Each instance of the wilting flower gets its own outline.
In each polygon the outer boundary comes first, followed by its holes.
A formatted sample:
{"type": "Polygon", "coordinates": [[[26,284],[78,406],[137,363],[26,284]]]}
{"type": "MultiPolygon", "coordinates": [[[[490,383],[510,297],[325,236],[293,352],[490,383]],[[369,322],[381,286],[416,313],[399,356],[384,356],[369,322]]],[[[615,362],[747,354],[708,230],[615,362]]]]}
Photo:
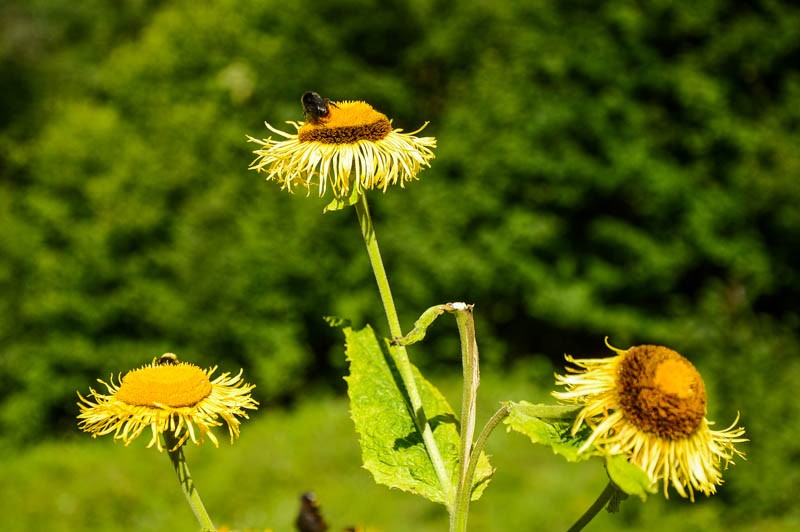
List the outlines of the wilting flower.
{"type": "Polygon", "coordinates": [[[621,350],[608,346],[618,354],[609,358],[577,360],[568,355],[566,359],[581,369],[568,368],[569,375],[556,375],[557,383],[566,386],[566,391],[552,393],[559,400],[584,405],[571,429],[574,435],[585,422],[593,431],[579,451],[584,452],[591,446],[603,453],[612,455],[623,454],[648,474],[653,484],[662,480],[665,498],[670,484],[682,496],[694,500],[694,490],[709,495],[716,492],[716,486],[722,484],[720,465],[731,463],[735,455],[744,456],[733,444],[748,441],[743,438],[744,427],[735,428],[738,418],[725,430],[712,430],[706,416],[706,395],[704,382],[695,367],[679,353],[663,346],[644,345],[621,350]]]}
{"type": "Polygon", "coordinates": [[[204,370],[190,363],[180,362],[174,354],[168,353],[149,364],[128,372],[115,385],[112,374],[110,384],[98,379],[107,388],[108,394],[102,394],[90,388],[90,395],[86,398],[78,394],[80,401],[79,427],[94,437],[114,432],[114,439],[121,439],[127,445],[149,427],[153,435],[147,447],[156,445],[159,451],[163,450],[160,435],[170,430],[177,443],[173,449],[179,447],[190,438],[197,445],[201,444],[206,436],[218,447],[218,441],[211,429],[222,424],[220,417],[227,425],[232,443],[239,433],[239,417],[249,418],[245,409],[256,409],[258,403],[249,396],[254,387],[241,381],[241,371],[235,376],[225,373],[211,380],[215,367],[204,370]]]}
{"type": "Polygon", "coordinates": [[[316,117],[308,122],[286,122],[298,130],[294,134],[281,131],[266,123],[266,127],[286,140],[247,138],[263,147],[253,152],[259,156],[251,163],[250,168],[267,174],[267,180],[275,180],[290,192],[299,185],[311,191],[312,186],[317,188],[320,196],[324,195],[329,185],[337,199],[374,188],[386,190],[388,186],[398,184],[403,187],[405,182],[413,180],[434,156],[432,149],[437,145],[434,137],[415,137],[428,123],[412,133],[403,133],[401,129],[393,129],[389,118],[362,101],[347,101],[330,103],[326,101],[327,111],[323,118],[316,117]]]}

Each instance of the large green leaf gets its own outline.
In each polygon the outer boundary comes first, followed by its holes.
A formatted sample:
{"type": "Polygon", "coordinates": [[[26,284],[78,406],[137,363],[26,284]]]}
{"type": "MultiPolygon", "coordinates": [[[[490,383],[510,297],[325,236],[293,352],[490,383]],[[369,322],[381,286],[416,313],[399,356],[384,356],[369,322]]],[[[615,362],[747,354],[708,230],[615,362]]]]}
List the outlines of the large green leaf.
{"type": "MultiPolygon", "coordinates": [[[[350,375],[346,378],[351,405],[351,415],[360,438],[364,465],[378,483],[420,495],[432,501],[449,505],[410,412],[403,386],[387,348],[381,346],[370,326],[357,331],[345,326],[346,352],[350,365],[350,375]]],[[[427,415],[454,491],[457,477],[460,441],[457,418],[444,396],[413,367],[413,371],[427,415]]],[[[482,454],[477,467],[472,492],[472,499],[477,499],[485,488],[493,472],[486,456],[482,454]]]]}
{"type": "Polygon", "coordinates": [[[591,452],[578,453],[578,449],[586,441],[582,431],[573,436],[570,432],[576,415],[581,407],[554,405],[537,405],[523,401],[507,403],[510,408],[509,416],[503,421],[509,428],[528,436],[533,443],[537,443],[551,447],[554,452],[563,456],[569,461],[574,462],[584,460],[592,456],[591,452]]]}

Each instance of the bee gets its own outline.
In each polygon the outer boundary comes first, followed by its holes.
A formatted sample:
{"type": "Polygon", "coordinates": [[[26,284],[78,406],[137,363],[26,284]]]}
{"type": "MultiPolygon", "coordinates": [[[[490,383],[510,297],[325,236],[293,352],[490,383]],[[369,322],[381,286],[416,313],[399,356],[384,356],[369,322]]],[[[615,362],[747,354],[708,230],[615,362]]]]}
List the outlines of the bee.
{"type": "Polygon", "coordinates": [[[317,92],[307,92],[302,95],[301,100],[304,110],[304,117],[312,124],[319,124],[321,120],[329,115],[329,106],[338,107],[335,103],[331,102],[329,98],[322,98],[317,92]]]}
{"type": "Polygon", "coordinates": [[[164,353],[158,360],[157,365],[175,365],[179,364],[178,358],[175,354],[171,353],[164,353]]]}

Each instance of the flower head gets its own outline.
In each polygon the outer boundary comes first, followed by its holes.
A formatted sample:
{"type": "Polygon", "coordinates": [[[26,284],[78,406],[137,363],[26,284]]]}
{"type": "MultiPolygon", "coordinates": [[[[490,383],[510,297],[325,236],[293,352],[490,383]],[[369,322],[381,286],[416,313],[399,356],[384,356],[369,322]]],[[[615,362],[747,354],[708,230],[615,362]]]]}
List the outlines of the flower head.
{"type": "Polygon", "coordinates": [[[566,359],[581,369],[567,368],[571,375],[556,375],[557,383],[566,386],[566,391],[552,393],[559,400],[584,405],[571,429],[574,435],[585,422],[593,431],[579,451],[584,451],[593,445],[599,452],[610,455],[623,454],[648,474],[653,484],[662,480],[665,498],[670,484],[682,496],[694,500],[694,490],[707,496],[716,492],[716,486],[722,484],[720,464],[728,465],[736,455],[744,456],[733,444],[746,441],[743,427],[734,428],[739,417],[725,430],[712,430],[706,416],[706,395],[703,380],[693,365],[677,352],[662,346],[643,345],[621,350],[608,346],[618,354],[610,358],[577,360],[568,355],[566,359]]]}
{"type": "Polygon", "coordinates": [[[387,189],[389,185],[399,184],[402,188],[406,182],[413,180],[434,156],[432,150],[436,145],[436,138],[414,136],[428,124],[411,133],[403,133],[401,129],[393,129],[390,119],[363,101],[330,102],[322,99],[316,103],[324,106],[324,117],[315,111],[308,122],[286,122],[296,128],[296,133],[288,133],[277,129],[266,122],[266,127],[286,140],[258,139],[248,136],[249,141],[259,144],[261,148],[254,151],[257,156],[249,168],[267,173],[267,180],[275,180],[290,192],[297,186],[303,186],[310,192],[312,187],[317,188],[320,196],[324,195],[329,185],[335,198],[343,198],[373,188],[387,189]]]}
{"type": "Polygon", "coordinates": [[[190,363],[180,362],[174,354],[168,353],[149,364],[128,372],[115,385],[112,374],[110,384],[98,379],[109,390],[107,395],[90,388],[90,395],[86,398],[78,394],[80,401],[79,427],[94,437],[114,432],[114,439],[122,439],[126,446],[149,426],[152,434],[148,447],[155,445],[162,452],[161,434],[170,430],[177,441],[176,449],[190,438],[197,445],[201,444],[206,436],[218,447],[218,441],[211,429],[222,424],[219,417],[227,424],[232,444],[239,431],[239,417],[249,418],[245,409],[256,409],[258,403],[249,395],[254,387],[241,381],[241,371],[235,376],[225,373],[211,380],[215,367],[204,370],[190,363]]]}

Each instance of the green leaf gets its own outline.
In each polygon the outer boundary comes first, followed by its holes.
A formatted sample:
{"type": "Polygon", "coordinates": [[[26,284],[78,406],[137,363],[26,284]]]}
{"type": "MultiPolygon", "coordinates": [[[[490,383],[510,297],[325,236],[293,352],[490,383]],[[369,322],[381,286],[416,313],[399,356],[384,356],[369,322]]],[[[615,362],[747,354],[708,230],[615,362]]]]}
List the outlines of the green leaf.
{"type": "MultiPolygon", "coordinates": [[[[359,435],[364,465],[378,483],[420,495],[432,501],[448,505],[422,440],[409,410],[404,390],[390,354],[380,344],[370,326],[357,331],[345,326],[346,352],[350,365],[350,375],[346,378],[351,405],[351,415],[359,435]]],[[[442,394],[422,376],[416,367],[412,367],[425,409],[454,490],[458,468],[460,440],[456,415],[442,394]]],[[[482,454],[477,467],[472,492],[472,500],[479,498],[488,483],[493,471],[486,456],[482,454]]]]}
{"type": "Polygon", "coordinates": [[[346,197],[342,198],[334,198],[323,210],[323,214],[331,211],[335,211],[340,210],[353,205],[358,201],[359,197],[364,191],[360,189],[357,190],[354,188],[350,195],[346,197]]]}
{"type": "Polygon", "coordinates": [[[396,345],[402,345],[407,346],[422,341],[425,337],[429,326],[442,314],[448,311],[448,307],[452,308],[452,304],[446,304],[442,305],[436,305],[427,309],[414,324],[414,328],[406,335],[400,338],[393,339],[392,343],[396,345]]]}
{"type": "MultiPolygon", "coordinates": [[[[573,436],[571,432],[575,417],[582,407],[574,406],[532,404],[524,401],[507,403],[510,407],[509,415],[504,421],[509,428],[526,435],[535,443],[550,446],[555,453],[564,457],[571,462],[583,461],[594,456],[604,455],[592,446],[578,454],[578,450],[585,442],[592,432],[585,425],[573,436]]],[[[620,490],[629,495],[635,495],[645,500],[648,493],[654,493],[655,488],[646,473],[639,467],[630,463],[625,455],[605,456],[605,465],[609,477],[620,490]]]]}
{"type": "Polygon", "coordinates": [[[642,469],[628,461],[627,456],[623,455],[615,455],[613,456],[607,456],[605,460],[605,466],[609,477],[618,488],[629,495],[637,496],[644,501],[646,500],[648,493],[656,493],[656,486],[651,482],[648,476],[642,469]]]}
{"type": "Polygon", "coordinates": [[[522,401],[508,403],[510,407],[509,415],[504,421],[510,430],[514,430],[528,436],[533,443],[537,443],[551,447],[554,453],[561,455],[571,462],[581,461],[597,454],[589,450],[579,454],[578,450],[588,436],[588,431],[584,428],[574,436],[570,433],[576,414],[581,408],[577,406],[547,405],[536,405],[522,401]]]}

